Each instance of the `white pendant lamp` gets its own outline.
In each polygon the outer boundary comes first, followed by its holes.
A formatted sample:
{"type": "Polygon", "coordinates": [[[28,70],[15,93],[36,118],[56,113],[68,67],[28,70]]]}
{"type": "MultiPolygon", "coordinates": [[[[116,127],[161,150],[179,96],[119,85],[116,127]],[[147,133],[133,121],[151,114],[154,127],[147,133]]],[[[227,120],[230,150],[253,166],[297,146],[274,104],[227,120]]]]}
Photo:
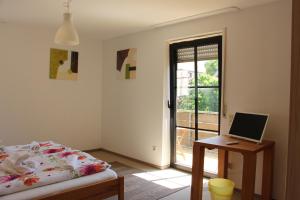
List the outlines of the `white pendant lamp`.
{"type": "Polygon", "coordinates": [[[79,44],[79,38],[78,34],[74,25],[73,26],[72,14],[70,11],[70,4],[71,0],[67,0],[64,4],[64,6],[66,9],[66,11],[63,16],[64,18],[63,23],[57,31],[56,33],[54,42],[57,44],[65,45],[74,46],[79,44]]]}

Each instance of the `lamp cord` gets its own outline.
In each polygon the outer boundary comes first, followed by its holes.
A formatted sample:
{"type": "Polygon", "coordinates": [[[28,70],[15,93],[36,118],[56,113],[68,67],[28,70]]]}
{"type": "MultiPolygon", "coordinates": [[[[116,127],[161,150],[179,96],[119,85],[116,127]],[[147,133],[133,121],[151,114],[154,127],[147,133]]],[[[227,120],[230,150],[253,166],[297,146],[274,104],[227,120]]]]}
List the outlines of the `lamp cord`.
{"type": "Polygon", "coordinates": [[[63,5],[64,6],[67,13],[70,13],[71,11],[71,0],[65,0],[65,1],[63,5]]]}

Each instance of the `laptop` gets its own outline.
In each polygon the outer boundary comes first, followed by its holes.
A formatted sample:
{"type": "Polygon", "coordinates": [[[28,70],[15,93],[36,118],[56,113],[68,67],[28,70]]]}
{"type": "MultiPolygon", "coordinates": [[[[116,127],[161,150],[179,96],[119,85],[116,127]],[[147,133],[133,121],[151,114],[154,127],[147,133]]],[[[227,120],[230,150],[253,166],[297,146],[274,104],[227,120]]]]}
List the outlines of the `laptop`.
{"type": "Polygon", "coordinates": [[[232,137],[234,137],[251,141],[261,143],[263,138],[269,116],[268,114],[245,113],[242,112],[236,112],[233,119],[230,130],[228,135],[232,137]]]}

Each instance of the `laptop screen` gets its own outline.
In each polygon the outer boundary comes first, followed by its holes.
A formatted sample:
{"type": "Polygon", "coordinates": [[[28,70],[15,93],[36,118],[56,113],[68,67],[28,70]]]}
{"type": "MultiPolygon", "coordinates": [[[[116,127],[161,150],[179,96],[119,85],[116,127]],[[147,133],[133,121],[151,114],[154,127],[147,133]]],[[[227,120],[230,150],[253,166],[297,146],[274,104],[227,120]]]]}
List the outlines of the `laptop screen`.
{"type": "Polygon", "coordinates": [[[268,115],[259,114],[241,113],[237,112],[234,117],[229,133],[230,135],[252,140],[256,141],[260,141],[264,132],[265,127],[268,119],[268,115]]]}

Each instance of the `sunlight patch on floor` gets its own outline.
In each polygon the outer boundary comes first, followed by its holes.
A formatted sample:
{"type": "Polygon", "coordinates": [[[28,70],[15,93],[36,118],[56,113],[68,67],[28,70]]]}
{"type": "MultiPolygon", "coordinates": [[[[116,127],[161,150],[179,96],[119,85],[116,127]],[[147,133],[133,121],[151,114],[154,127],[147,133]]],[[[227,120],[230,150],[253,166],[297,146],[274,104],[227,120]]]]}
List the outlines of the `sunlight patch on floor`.
{"type": "MultiPolygon", "coordinates": [[[[164,170],[160,170],[148,172],[139,173],[133,174],[133,175],[143,179],[165,187],[171,189],[175,189],[190,186],[191,184],[191,175],[186,173],[182,172],[172,169],[168,169],[164,170]]],[[[203,183],[207,185],[208,180],[207,179],[203,179],[203,183]]]]}
{"type": "Polygon", "coordinates": [[[133,174],[133,175],[148,181],[150,181],[156,184],[166,187],[170,189],[182,188],[183,187],[190,186],[191,182],[191,175],[186,173],[181,172],[173,169],[167,169],[165,170],[160,170],[148,172],[139,173],[133,174]]]}

